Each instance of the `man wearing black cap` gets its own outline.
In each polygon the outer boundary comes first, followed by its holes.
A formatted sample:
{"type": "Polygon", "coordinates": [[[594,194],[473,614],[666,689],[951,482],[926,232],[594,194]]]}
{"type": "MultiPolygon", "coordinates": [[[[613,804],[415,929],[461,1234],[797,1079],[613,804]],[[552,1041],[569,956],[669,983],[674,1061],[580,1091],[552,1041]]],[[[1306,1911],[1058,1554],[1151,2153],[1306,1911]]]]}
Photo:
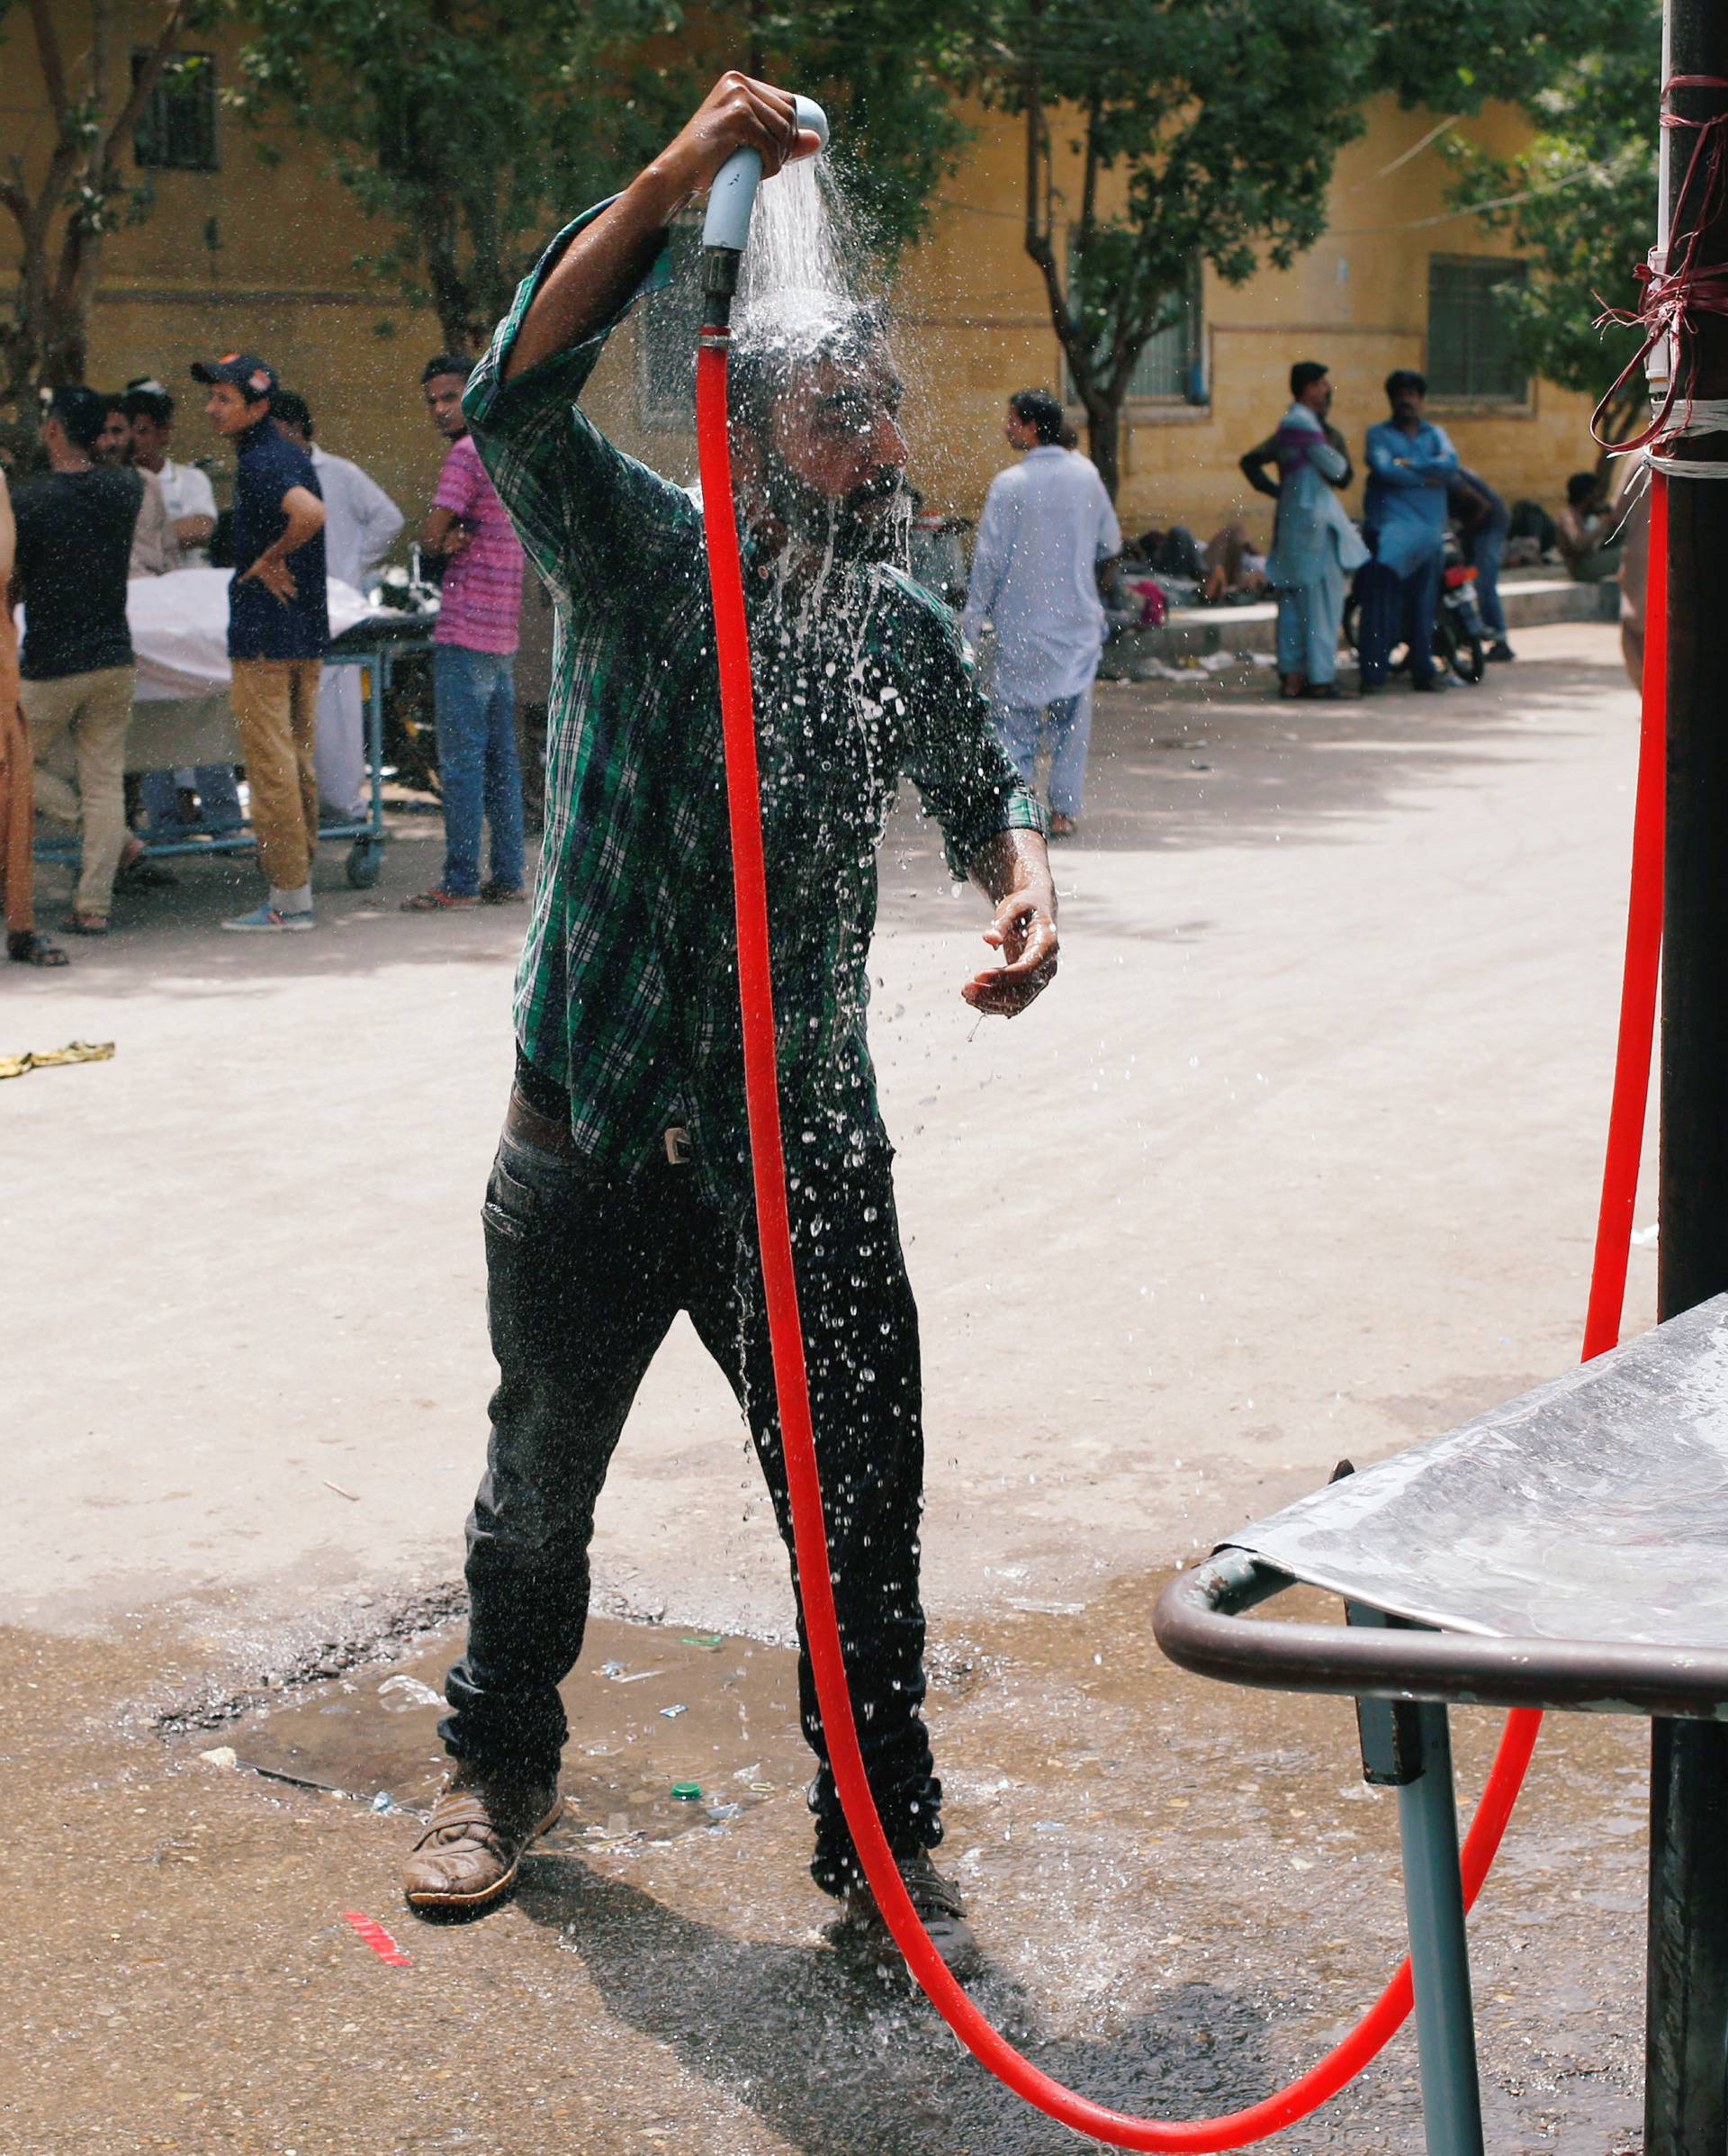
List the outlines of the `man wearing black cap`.
{"type": "Polygon", "coordinates": [[[278,383],[274,369],[249,354],[230,354],[214,362],[193,364],[191,375],[210,386],[205,412],[217,434],[232,442],[238,457],[232,518],[234,574],[230,589],[229,654],[232,671],[232,703],[250,790],[252,820],[269,889],[261,907],[222,925],[240,934],[308,931],[313,926],[311,869],[318,832],[318,795],[314,759],[317,699],[328,627],[323,501],[310,456],[274,427],[269,400],[278,383]]]}

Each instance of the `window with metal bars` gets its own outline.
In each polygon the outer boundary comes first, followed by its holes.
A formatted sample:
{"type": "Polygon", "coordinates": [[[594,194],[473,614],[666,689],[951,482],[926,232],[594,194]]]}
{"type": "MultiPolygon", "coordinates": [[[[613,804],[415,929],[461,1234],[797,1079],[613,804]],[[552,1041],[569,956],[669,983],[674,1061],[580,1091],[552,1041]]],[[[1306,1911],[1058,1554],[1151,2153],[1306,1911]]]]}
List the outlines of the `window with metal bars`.
{"type": "MultiPolygon", "coordinates": [[[[1129,403],[1204,405],[1210,401],[1204,366],[1202,291],[1200,264],[1193,265],[1187,291],[1181,299],[1181,312],[1145,344],[1130,376],[1126,396],[1129,403]]],[[[1065,398],[1071,406],[1080,401],[1071,376],[1065,366],[1065,398]]]]}
{"type": "MultiPolygon", "coordinates": [[[[137,122],[133,137],[136,164],[140,167],[209,171],[219,169],[217,129],[218,89],[215,54],[187,52],[170,59],[154,86],[137,122]]],[[[148,52],[135,50],[131,56],[132,80],[136,82],[149,59],[148,52]]]]}
{"type": "Polygon", "coordinates": [[[637,328],[637,388],[639,420],[645,428],[688,430],[694,427],[695,356],[703,308],[700,221],[692,217],[675,221],[670,231],[670,282],[634,312],[637,328]]]}
{"type": "Polygon", "coordinates": [[[1528,370],[1516,351],[1505,299],[1508,292],[1521,289],[1527,280],[1527,264],[1516,258],[1432,256],[1429,264],[1426,374],[1430,396],[1437,400],[1480,404],[1525,404],[1529,399],[1528,370]]]}

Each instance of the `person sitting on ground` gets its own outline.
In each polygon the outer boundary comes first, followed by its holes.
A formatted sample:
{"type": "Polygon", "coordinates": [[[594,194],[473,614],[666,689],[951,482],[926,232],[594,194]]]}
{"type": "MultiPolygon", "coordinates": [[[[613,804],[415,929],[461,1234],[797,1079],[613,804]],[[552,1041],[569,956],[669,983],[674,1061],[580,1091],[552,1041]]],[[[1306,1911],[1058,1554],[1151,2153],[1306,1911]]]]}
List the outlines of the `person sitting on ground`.
{"type": "MultiPolygon", "coordinates": [[[[462,400],[476,444],[558,609],[545,840],[516,999],[518,1070],[484,1212],[491,1337],[500,1365],[488,1465],[467,1529],[470,1628],[440,1731],[457,1767],[403,1870],[414,1908],[472,1913],[508,1892],[526,1846],[555,1820],[566,1718],[557,1688],[582,1649],[596,1503],[643,1376],[682,1310],[741,1400],[786,1537],[787,1481],[752,1216],[718,693],[703,516],[739,517],[749,549],[746,589],[788,1132],[798,1134],[790,1227],[812,1355],[809,1386],[840,1624],[866,1775],[904,1886],[950,1971],[977,1966],[959,1895],[933,1868],[942,1800],[923,1715],[925,1624],[918,1591],[922,1448],[916,1317],[895,1218],[891,1156],[871,1075],[866,1021],[878,849],[889,805],[909,777],[943,829],[951,866],[988,894],[994,963],[959,990],[975,1011],[1012,1016],[1039,995],[1057,967],[1055,899],[1039,809],[998,744],[950,613],[896,566],[907,447],[896,419],[901,388],[878,311],[840,294],[817,316],[746,303],[734,319],[731,394],[736,501],[704,503],[611,445],[583,399],[604,342],[636,299],[664,283],[671,237],[688,204],[741,146],[760,153],[767,174],[815,147],[787,92],[728,73],[680,134],[624,191],[567,226],[526,282],[462,400]]],[[[838,1800],[806,1648],[800,1647],[802,1728],[815,1755],[814,1879],[843,1902],[871,1957],[887,1945],[838,1800]]],[[[1090,483],[1050,428],[1039,456],[1076,491],[1090,483]]]]}
{"type": "Polygon", "coordinates": [[[40,968],[64,967],[68,962],[65,952],[35,928],[33,904],[33,773],[29,735],[20,701],[19,654],[10,592],[15,563],[15,522],[4,468],[0,468],[0,916],[4,916],[7,960],[40,968]]]}
{"type": "Polygon", "coordinates": [[[1202,576],[1198,597],[1202,604],[1216,604],[1260,598],[1267,589],[1266,557],[1255,552],[1245,524],[1232,519],[1213,535],[1202,556],[1202,576]]]}
{"type": "Polygon", "coordinates": [[[37,807],[80,833],[80,866],[71,910],[62,925],[84,937],[107,934],[115,878],[122,863],[140,857],[144,849],[126,830],[123,778],[134,682],[133,654],[126,610],[129,557],[146,483],[127,466],[97,460],[106,415],[103,397],[85,386],[54,391],[40,425],[50,471],[20,483],[15,503],[17,582],[25,610],[21,697],[31,735],[37,807]],[[57,752],[68,742],[76,762],[76,788],[54,766],[57,752]]]}
{"type": "Polygon", "coordinates": [[[1618,573],[1621,549],[1616,528],[1616,514],[1606,500],[1606,480],[1593,471],[1572,474],[1566,483],[1567,501],[1555,517],[1556,544],[1574,581],[1595,583],[1618,573]]]}

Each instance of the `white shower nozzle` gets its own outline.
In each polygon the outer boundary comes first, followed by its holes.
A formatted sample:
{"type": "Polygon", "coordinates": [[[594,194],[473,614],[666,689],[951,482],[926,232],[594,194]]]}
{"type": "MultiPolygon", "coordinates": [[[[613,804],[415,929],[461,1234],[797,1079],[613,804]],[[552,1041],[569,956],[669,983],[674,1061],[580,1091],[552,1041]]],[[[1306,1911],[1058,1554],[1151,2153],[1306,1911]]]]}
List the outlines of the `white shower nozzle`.
{"type": "MultiPolygon", "coordinates": [[[[706,248],[724,248],[741,255],[746,244],[756,193],[762,176],[761,158],[755,149],[738,149],[726,161],[714,182],[704,225],[703,244],[706,248]]],[[[822,148],[829,141],[829,124],[823,108],[813,100],[799,95],[793,100],[800,130],[815,134],[822,148]]]]}

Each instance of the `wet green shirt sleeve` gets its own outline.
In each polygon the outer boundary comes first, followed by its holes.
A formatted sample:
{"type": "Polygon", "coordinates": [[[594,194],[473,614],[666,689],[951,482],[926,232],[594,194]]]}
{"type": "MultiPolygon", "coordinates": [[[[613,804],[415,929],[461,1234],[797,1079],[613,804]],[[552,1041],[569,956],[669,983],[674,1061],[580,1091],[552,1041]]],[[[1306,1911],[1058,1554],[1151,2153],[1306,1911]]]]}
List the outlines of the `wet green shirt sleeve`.
{"type": "Polygon", "coordinates": [[[611,332],[637,302],[664,288],[670,275],[666,238],[643,281],[613,317],[580,342],[507,382],[503,372],[533,300],[573,239],[615,197],[587,210],[558,233],[526,279],[464,393],[463,408],[486,469],[544,582],[559,597],[572,603],[587,590],[652,573],[670,556],[686,553],[699,529],[699,515],[688,492],[611,444],[580,407],[580,400],[611,332]]]}

